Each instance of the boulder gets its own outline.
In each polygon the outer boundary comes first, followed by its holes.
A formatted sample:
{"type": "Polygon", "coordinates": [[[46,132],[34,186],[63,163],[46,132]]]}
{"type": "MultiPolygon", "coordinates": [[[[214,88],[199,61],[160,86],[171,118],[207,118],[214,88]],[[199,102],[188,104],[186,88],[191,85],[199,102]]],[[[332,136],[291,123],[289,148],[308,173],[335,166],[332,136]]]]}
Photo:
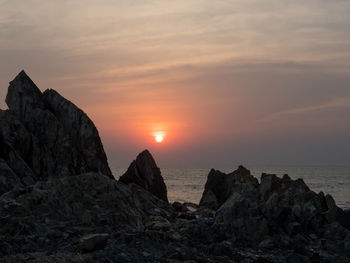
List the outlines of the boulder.
{"type": "Polygon", "coordinates": [[[140,186],[154,195],[163,201],[168,202],[167,193],[167,189],[162,176],[160,170],[157,166],[152,156],[148,150],[145,150],[139,154],[136,159],[130,165],[126,173],[121,176],[119,180],[121,182],[128,184],[134,183],[140,186]]]}

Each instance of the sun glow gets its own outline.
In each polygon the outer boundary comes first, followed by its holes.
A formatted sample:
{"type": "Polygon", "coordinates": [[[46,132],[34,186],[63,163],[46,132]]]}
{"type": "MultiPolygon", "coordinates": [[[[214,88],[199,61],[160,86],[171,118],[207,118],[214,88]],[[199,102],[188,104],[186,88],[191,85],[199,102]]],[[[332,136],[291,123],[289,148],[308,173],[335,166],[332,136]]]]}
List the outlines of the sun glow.
{"type": "Polygon", "coordinates": [[[157,135],[156,134],[155,139],[157,143],[161,143],[163,141],[164,137],[161,135],[157,135]]]}

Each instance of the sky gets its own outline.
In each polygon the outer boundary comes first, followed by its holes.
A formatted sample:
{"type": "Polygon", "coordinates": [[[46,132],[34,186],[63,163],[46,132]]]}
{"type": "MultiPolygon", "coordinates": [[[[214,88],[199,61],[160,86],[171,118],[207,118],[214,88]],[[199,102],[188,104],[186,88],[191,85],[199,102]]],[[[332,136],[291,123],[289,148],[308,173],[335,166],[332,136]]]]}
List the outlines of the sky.
{"type": "Polygon", "coordinates": [[[23,68],[42,91],[52,87],[86,112],[98,127],[111,167],[125,167],[144,149],[149,149],[160,167],[226,167],[239,164],[252,165],[350,165],[350,0],[268,0],[180,0],[174,1],[132,0],[25,0],[0,0],[0,108],[6,109],[5,99],[8,84],[23,68]],[[153,137],[158,134],[164,135],[163,143],[157,143],[153,137]]]}

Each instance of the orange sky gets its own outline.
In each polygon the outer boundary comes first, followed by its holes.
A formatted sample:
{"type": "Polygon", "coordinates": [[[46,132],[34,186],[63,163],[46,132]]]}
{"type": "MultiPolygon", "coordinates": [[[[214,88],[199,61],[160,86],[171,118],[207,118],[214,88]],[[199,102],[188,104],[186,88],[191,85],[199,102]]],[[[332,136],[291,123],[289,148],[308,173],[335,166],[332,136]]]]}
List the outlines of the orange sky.
{"type": "Polygon", "coordinates": [[[99,130],[112,166],[126,167],[144,147],[151,150],[160,166],[217,167],[244,164],[350,164],[350,121],[350,2],[341,0],[327,1],[269,1],[247,0],[217,1],[199,0],[159,1],[65,0],[56,2],[40,0],[12,1],[0,1],[0,82],[1,108],[5,108],[4,99],[9,81],[23,68],[42,90],[53,88],[82,108],[92,118],[99,130]],[[164,141],[159,144],[154,141],[154,132],[165,132],[164,141]]]}

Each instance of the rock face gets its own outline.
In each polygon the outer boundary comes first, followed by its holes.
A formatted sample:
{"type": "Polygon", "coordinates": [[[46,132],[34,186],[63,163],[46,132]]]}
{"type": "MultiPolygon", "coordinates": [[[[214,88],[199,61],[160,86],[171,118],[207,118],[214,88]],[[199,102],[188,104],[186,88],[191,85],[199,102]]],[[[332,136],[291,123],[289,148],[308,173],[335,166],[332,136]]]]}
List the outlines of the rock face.
{"type": "MultiPolygon", "coordinates": [[[[85,113],[53,90],[47,90],[42,94],[32,80],[22,71],[9,85],[6,101],[10,110],[0,111],[2,155],[3,162],[11,169],[20,183],[26,186],[40,180],[45,180],[50,177],[73,175],[92,171],[100,173],[112,178],[112,174],[108,165],[107,160],[97,129],[85,113]]],[[[14,184],[9,181],[7,185],[14,184]]]]}
{"type": "Polygon", "coordinates": [[[37,109],[45,109],[45,104],[42,98],[42,93],[31,79],[27,75],[23,70],[15,78],[15,79],[11,81],[6,98],[6,102],[11,110],[19,119],[24,120],[30,117],[31,113],[37,109]]]}
{"type": "Polygon", "coordinates": [[[57,119],[63,126],[65,130],[69,134],[70,140],[74,147],[79,150],[77,154],[80,154],[81,163],[87,166],[87,170],[96,172],[100,172],[110,177],[112,176],[110,169],[107,163],[107,159],[96,127],[86,114],[72,103],[64,98],[57,92],[51,89],[44,92],[43,96],[47,106],[57,119]]]}
{"type": "Polygon", "coordinates": [[[229,174],[226,174],[216,170],[212,169],[209,174],[205,185],[205,189],[200,202],[200,206],[205,206],[215,210],[221,206],[232,194],[234,192],[238,192],[253,193],[258,185],[258,180],[251,175],[249,170],[242,166],[240,166],[237,170],[229,174]]]}
{"type": "Polygon", "coordinates": [[[119,181],[127,184],[134,183],[140,186],[150,192],[157,197],[163,201],[168,202],[167,193],[167,189],[162,176],[160,170],[157,166],[152,156],[147,149],[138,155],[136,159],[130,165],[128,169],[125,174],[120,177],[119,181]]]}
{"type": "MultiPolygon", "coordinates": [[[[237,238],[242,240],[246,240],[250,242],[259,240],[263,241],[264,237],[278,234],[280,235],[293,236],[298,234],[307,235],[313,234],[318,237],[322,237],[327,228],[328,224],[335,223],[346,229],[348,227],[344,219],[348,214],[336,206],[332,197],[328,195],[326,197],[322,192],[317,194],[309,189],[302,179],[292,180],[287,174],[280,178],[273,174],[262,174],[260,183],[252,176],[248,170],[241,166],[237,170],[230,174],[226,174],[213,170],[209,173],[208,178],[200,205],[201,206],[217,209],[215,220],[215,224],[221,225],[224,229],[226,234],[233,235],[237,238]]],[[[269,244],[272,242],[266,240],[261,244],[269,244]]]]}
{"type": "Polygon", "coordinates": [[[100,233],[111,233],[144,231],[143,219],[152,216],[167,216],[171,214],[171,207],[166,204],[137,185],[129,186],[100,174],[92,172],[85,174],[55,178],[50,178],[46,181],[39,181],[34,185],[13,189],[0,196],[0,220],[1,224],[0,235],[0,257],[13,254],[37,251],[61,250],[74,251],[77,247],[84,251],[90,251],[104,246],[108,236],[100,233]]]}

